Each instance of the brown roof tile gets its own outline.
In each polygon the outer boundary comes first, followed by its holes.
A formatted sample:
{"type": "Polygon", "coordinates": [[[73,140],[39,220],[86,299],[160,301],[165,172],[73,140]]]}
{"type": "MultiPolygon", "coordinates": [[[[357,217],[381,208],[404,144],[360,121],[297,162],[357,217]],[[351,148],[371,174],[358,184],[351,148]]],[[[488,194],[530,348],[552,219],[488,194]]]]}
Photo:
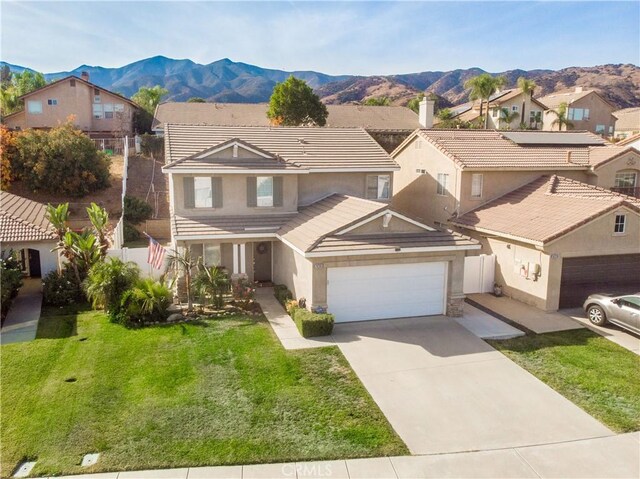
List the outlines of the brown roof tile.
{"type": "Polygon", "coordinates": [[[54,234],[51,230],[51,225],[45,215],[46,211],[46,205],[3,191],[0,194],[0,242],[10,242],[31,241],[50,240],[55,238],[54,234]]]}
{"type": "Polygon", "coordinates": [[[529,243],[544,244],[560,237],[605,213],[619,207],[624,206],[640,212],[640,201],[634,198],[556,175],[550,176],[544,175],[530,183],[461,216],[451,220],[453,224],[467,228],[507,235],[529,243]]]}
{"type": "Polygon", "coordinates": [[[174,216],[171,221],[172,235],[179,239],[191,236],[207,236],[212,238],[223,235],[253,235],[257,236],[268,233],[273,234],[294,217],[298,213],[292,213],[288,214],[227,216],[186,217],[178,216],[174,216]]]}
{"type": "Polygon", "coordinates": [[[391,171],[399,169],[398,165],[393,161],[381,146],[362,129],[358,128],[273,127],[233,127],[202,125],[166,124],[165,129],[165,154],[167,162],[173,162],[199,153],[234,138],[238,138],[247,143],[281,158],[292,165],[297,165],[302,168],[323,170],[356,168],[365,171],[391,171]]]}
{"type": "Polygon", "coordinates": [[[633,107],[614,111],[613,113],[617,120],[615,126],[615,131],[640,131],[640,107],[633,107]]]}

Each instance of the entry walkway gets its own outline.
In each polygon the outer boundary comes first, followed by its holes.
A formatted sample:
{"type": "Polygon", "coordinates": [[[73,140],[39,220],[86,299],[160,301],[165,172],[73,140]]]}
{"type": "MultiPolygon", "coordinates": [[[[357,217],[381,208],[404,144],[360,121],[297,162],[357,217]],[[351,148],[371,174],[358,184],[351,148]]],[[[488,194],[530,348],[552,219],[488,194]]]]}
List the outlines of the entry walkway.
{"type": "Polygon", "coordinates": [[[119,472],[68,476],[54,479],[285,479],[319,478],[330,479],[403,479],[438,478],[571,478],[636,479],[640,476],[640,433],[632,433],[623,435],[546,445],[449,454],[393,457],[238,466],[200,467],[160,470],[119,472]]]}
{"type": "Polygon", "coordinates": [[[5,344],[30,341],[35,339],[39,320],[41,312],[42,298],[42,281],[38,278],[24,278],[23,285],[14,299],[9,310],[3,326],[0,332],[0,343],[5,344]]]}

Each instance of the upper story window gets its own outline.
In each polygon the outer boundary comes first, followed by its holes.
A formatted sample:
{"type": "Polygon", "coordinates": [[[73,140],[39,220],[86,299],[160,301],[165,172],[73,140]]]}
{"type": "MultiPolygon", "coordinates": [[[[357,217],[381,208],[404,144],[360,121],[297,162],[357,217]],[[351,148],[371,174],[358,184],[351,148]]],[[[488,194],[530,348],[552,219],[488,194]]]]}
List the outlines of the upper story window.
{"type": "Polygon", "coordinates": [[[493,118],[497,118],[499,117],[500,109],[496,108],[492,108],[491,111],[491,115],[493,118]]]}
{"type": "Polygon", "coordinates": [[[472,174],[471,197],[474,198],[482,198],[483,182],[483,174],[472,174]]]}
{"type": "Polygon", "coordinates": [[[274,186],[273,177],[256,177],[256,203],[258,207],[270,207],[274,206],[274,186]]]}
{"type": "Polygon", "coordinates": [[[283,176],[265,176],[263,177],[247,177],[247,207],[278,207],[283,206],[283,176]]]}
{"type": "Polygon", "coordinates": [[[222,177],[183,177],[183,196],[185,208],[222,208],[222,177]]]}
{"type": "Polygon", "coordinates": [[[632,171],[621,171],[616,173],[614,187],[619,188],[632,188],[636,186],[637,182],[637,173],[632,171]]]}
{"type": "Polygon", "coordinates": [[[48,99],[47,102],[47,104],[51,106],[55,106],[58,105],[58,100],[56,99],[48,99]]]}
{"type": "Polygon", "coordinates": [[[571,120],[580,121],[585,120],[589,120],[590,116],[590,110],[581,108],[568,108],[568,119],[571,120]]]}
{"type": "Polygon", "coordinates": [[[371,175],[367,177],[367,186],[366,197],[370,199],[390,199],[390,175],[371,175]]]}
{"type": "Polygon", "coordinates": [[[42,101],[38,100],[29,100],[27,103],[27,109],[30,114],[42,114],[43,109],[42,108],[42,101]]]}
{"type": "Polygon", "coordinates": [[[614,229],[614,233],[617,234],[621,234],[625,233],[626,223],[626,215],[624,214],[618,214],[615,216],[614,229]]]}
{"type": "Polygon", "coordinates": [[[514,112],[515,112],[519,111],[519,107],[516,105],[512,105],[511,107],[511,111],[514,112]]]}
{"type": "Polygon", "coordinates": [[[106,119],[112,119],[114,116],[114,105],[112,104],[105,104],[103,105],[104,117],[106,119]]]}
{"type": "Polygon", "coordinates": [[[595,133],[599,134],[603,134],[605,131],[605,125],[601,124],[597,124],[595,128],[595,133]]]}
{"type": "Polygon", "coordinates": [[[94,88],[94,103],[101,103],[100,89],[94,88]]]}
{"type": "Polygon", "coordinates": [[[96,119],[102,119],[103,117],[103,109],[101,104],[93,104],[93,118],[96,119]]]}
{"type": "Polygon", "coordinates": [[[124,104],[120,104],[118,103],[113,105],[114,109],[114,110],[116,113],[120,113],[124,112],[124,104]]]}
{"type": "Polygon", "coordinates": [[[440,195],[445,195],[447,194],[448,180],[449,175],[444,173],[438,173],[437,176],[437,194],[440,195]]]}

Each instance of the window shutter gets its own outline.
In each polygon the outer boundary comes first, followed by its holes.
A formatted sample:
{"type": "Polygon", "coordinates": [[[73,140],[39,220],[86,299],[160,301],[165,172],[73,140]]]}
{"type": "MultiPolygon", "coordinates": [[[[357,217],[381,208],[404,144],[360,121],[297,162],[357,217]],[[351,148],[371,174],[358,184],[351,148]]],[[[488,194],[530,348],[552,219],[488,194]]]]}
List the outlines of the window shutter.
{"type": "Polygon", "coordinates": [[[279,176],[275,176],[277,177],[273,177],[273,207],[279,207],[283,206],[283,177],[279,176]]]}
{"type": "Polygon", "coordinates": [[[194,177],[183,177],[183,184],[184,208],[195,208],[195,198],[194,181],[194,177]]]}
{"type": "Polygon", "coordinates": [[[256,177],[247,177],[247,207],[257,207],[257,181],[256,177]]]}
{"type": "Polygon", "coordinates": [[[221,208],[223,205],[222,177],[211,177],[212,199],[212,206],[215,208],[221,208]]]}

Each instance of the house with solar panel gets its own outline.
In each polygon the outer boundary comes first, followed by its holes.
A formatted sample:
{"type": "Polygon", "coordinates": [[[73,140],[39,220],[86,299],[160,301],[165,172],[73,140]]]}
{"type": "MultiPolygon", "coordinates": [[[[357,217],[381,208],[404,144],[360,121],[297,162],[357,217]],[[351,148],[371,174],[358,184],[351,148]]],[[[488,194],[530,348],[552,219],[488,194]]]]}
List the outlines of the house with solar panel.
{"type": "Polygon", "coordinates": [[[418,129],[391,154],[401,169],[394,174],[392,208],[426,224],[459,232],[474,238],[482,244],[482,253],[495,256],[495,281],[503,286],[507,295],[547,311],[580,306],[590,293],[606,291],[625,293],[640,291],[640,196],[637,186],[640,173],[640,151],[630,146],[613,146],[597,135],[585,131],[572,132],[418,129]]]}

